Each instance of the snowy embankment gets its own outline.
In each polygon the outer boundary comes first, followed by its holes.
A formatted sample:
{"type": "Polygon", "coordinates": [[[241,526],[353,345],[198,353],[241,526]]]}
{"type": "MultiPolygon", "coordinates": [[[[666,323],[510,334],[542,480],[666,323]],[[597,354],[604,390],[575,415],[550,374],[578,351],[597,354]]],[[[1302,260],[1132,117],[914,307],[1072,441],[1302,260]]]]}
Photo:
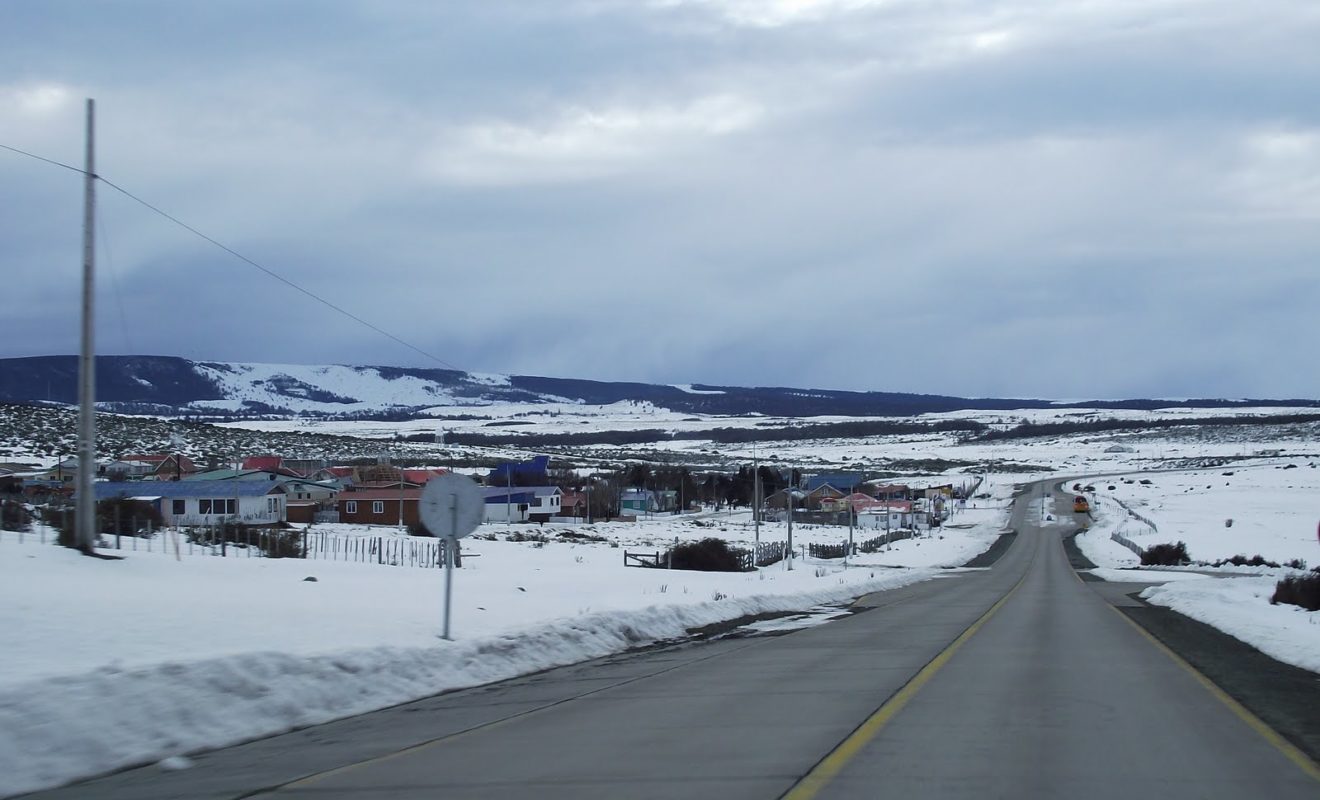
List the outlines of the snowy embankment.
{"type": "MultiPolygon", "coordinates": [[[[97,561],[28,537],[22,546],[7,532],[0,545],[0,737],[0,797],[124,767],[285,731],[436,694],[618,652],[641,644],[683,637],[693,628],[755,614],[802,610],[935,577],[935,564],[956,563],[976,555],[994,540],[1002,514],[986,509],[973,528],[896,544],[891,551],[869,557],[876,562],[916,565],[908,568],[803,561],[791,572],[778,565],[752,573],[707,573],[623,568],[623,548],[608,543],[584,544],[466,540],[464,568],[454,572],[453,641],[441,641],[443,571],[371,564],[189,555],[120,551],[121,561],[97,561]]],[[[665,523],[617,528],[666,540],[709,535],[707,530],[665,523]]],[[[839,529],[800,532],[835,540],[839,529]]]]}
{"type": "Polygon", "coordinates": [[[1151,604],[1166,607],[1221,630],[1282,662],[1320,673],[1320,614],[1287,604],[1270,605],[1277,581],[1302,572],[1286,568],[1225,566],[1139,567],[1140,557],[1111,538],[1116,532],[1141,547],[1183,540],[1192,559],[1209,563],[1238,555],[1257,556],[1279,563],[1297,559],[1320,566],[1320,549],[1315,538],[1316,519],[1320,517],[1320,474],[1311,470],[1283,470],[1279,464],[1242,469],[1149,474],[1147,485],[1133,480],[1112,479],[1097,493],[1094,525],[1075,539],[1083,553],[1101,568],[1094,572],[1105,580],[1164,583],[1146,589],[1141,596],[1151,604]]]}

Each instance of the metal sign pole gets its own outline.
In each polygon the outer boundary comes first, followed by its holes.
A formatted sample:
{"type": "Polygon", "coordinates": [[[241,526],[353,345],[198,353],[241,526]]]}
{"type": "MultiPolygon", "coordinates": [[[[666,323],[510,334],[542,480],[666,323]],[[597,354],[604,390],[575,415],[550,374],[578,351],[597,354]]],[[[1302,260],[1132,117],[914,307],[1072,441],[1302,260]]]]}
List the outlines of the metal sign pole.
{"type": "MultiPolygon", "coordinates": [[[[450,624],[452,593],[452,577],[458,541],[455,535],[445,537],[445,572],[446,576],[443,639],[451,641],[450,630],[450,624]]],[[[458,505],[459,501],[457,495],[450,495],[451,522],[453,531],[458,531],[458,505]]]]}
{"type": "Polygon", "coordinates": [[[446,552],[445,556],[446,560],[445,572],[446,576],[443,635],[442,639],[451,640],[450,631],[450,624],[452,589],[452,581],[454,554],[454,550],[457,546],[457,540],[451,537],[446,537],[445,542],[446,552]]]}
{"type": "Polygon", "coordinates": [[[451,640],[450,627],[452,596],[452,576],[458,552],[458,540],[475,530],[481,522],[485,506],[481,491],[472,480],[464,476],[449,473],[428,481],[419,500],[419,513],[427,528],[445,543],[445,594],[442,639],[451,640]]]}

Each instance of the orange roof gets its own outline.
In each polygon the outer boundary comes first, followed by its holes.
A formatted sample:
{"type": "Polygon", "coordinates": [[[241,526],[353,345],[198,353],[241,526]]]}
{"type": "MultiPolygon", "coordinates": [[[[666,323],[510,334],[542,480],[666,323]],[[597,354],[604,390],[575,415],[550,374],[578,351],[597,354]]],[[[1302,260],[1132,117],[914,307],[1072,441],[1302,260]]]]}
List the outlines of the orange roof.
{"type": "Polygon", "coordinates": [[[429,469],[406,469],[402,470],[404,480],[411,483],[424,484],[431,479],[441,475],[448,474],[448,470],[437,468],[429,469]]]}

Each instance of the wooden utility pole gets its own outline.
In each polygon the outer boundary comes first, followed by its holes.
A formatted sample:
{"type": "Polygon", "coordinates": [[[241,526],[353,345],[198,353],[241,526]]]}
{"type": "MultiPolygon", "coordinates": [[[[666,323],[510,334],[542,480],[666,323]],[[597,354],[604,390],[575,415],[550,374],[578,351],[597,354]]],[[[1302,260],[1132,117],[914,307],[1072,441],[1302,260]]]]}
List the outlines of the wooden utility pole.
{"type": "Polygon", "coordinates": [[[78,440],[77,501],[75,515],[75,541],[77,549],[90,556],[94,552],[96,499],[93,493],[96,443],[95,419],[94,308],[94,255],[95,187],[94,140],[94,100],[89,98],[86,107],[86,146],[84,180],[83,263],[81,340],[79,382],[79,433],[78,440]]]}

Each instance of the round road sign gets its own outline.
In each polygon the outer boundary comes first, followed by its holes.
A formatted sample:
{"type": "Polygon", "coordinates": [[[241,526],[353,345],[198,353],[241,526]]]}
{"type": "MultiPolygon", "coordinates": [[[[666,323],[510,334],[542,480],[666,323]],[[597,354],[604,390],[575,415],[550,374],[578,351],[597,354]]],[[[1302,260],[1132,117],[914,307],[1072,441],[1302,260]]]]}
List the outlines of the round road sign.
{"type": "Polygon", "coordinates": [[[440,537],[461,538],[475,530],[482,521],[484,514],[484,498],[480,489],[474,481],[466,476],[451,473],[439,476],[427,482],[420,498],[420,518],[431,533],[440,537]]]}

